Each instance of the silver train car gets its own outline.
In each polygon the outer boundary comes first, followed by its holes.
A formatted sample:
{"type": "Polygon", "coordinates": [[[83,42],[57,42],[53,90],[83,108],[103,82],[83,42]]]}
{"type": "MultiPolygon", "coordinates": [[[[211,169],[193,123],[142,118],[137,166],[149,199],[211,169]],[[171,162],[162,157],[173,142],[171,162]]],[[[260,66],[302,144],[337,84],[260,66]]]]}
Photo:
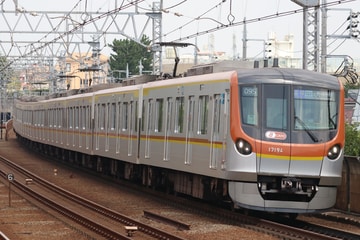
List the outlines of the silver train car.
{"type": "Polygon", "coordinates": [[[333,76],[297,69],[264,68],[230,71],[123,86],[68,96],[32,101],[17,101],[14,108],[14,129],[18,137],[37,149],[62,157],[62,160],[118,178],[129,179],[144,185],[169,192],[186,194],[197,198],[220,201],[231,200],[234,207],[275,212],[300,213],[314,212],[330,208],[335,204],[337,187],[340,183],[344,151],[344,90],[342,84],[333,76]]]}

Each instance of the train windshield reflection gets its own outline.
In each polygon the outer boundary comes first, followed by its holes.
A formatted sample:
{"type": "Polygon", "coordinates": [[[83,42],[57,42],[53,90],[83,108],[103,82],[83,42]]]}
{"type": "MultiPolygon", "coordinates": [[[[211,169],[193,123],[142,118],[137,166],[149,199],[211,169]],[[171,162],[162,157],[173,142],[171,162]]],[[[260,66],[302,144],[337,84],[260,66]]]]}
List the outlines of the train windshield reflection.
{"type": "Polygon", "coordinates": [[[339,96],[338,92],[331,90],[326,89],[308,88],[294,88],[294,113],[296,117],[302,120],[303,124],[300,123],[300,121],[294,121],[294,126],[295,130],[304,130],[306,125],[306,129],[313,130],[329,130],[337,128],[338,116],[338,111],[337,100],[339,96]]]}
{"type": "Polygon", "coordinates": [[[242,123],[246,125],[258,126],[261,112],[264,116],[264,127],[269,128],[285,130],[288,128],[288,120],[293,118],[292,127],[295,130],[331,130],[337,128],[338,118],[338,107],[337,103],[339,98],[339,92],[333,90],[309,87],[294,86],[292,89],[293,94],[289,94],[291,87],[286,85],[266,84],[260,92],[260,85],[248,85],[240,87],[241,99],[241,111],[242,123]],[[259,109],[259,101],[265,101],[263,105],[265,109],[259,109]],[[293,106],[288,105],[290,97],[294,97],[293,106]],[[289,111],[295,115],[289,114],[289,111]],[[302,119],[300,121],[295,119],[302,119]]]}

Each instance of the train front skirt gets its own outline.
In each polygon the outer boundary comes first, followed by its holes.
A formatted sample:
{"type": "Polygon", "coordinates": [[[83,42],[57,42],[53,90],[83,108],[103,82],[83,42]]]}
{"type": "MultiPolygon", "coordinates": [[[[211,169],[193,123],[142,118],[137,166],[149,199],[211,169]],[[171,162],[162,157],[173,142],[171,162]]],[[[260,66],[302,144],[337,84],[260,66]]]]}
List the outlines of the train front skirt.
{"type": "MultiPolygon", "coordinates": [[[[334,206],[336,199],[337,187],[320,186],[317,187],[317,192],[309,202],[303,201],[287,201],[287,199],[277,200],[265,200],[259,192],[258,183],[254,182],[229,182],[229,194],[234,203],[235,208],[245,208],[254,210],[265,211],[277,212],[296,213],[310,213],[328,209],[334,206]]],[[[289,199],[291,198],[291,194],[289,194],[289,199]]]]}

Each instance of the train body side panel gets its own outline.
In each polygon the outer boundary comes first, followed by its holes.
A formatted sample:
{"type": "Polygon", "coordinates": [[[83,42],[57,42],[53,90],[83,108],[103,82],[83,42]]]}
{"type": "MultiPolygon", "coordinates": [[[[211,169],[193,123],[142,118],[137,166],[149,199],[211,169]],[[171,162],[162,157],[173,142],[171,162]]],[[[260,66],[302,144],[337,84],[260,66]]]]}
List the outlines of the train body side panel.
{"type": "Polygon", "coordinates": [[[160,167],[212,177],[225,178],[225,168],[224,164],[226,147],[226,136],[228,136],[229,123],[228,116],[229,97],[228,93],[229,85],[229,74],[223,74],[216,78],[205,78],[190,82],[175,82],[167,86],[152,84],[144,86],[143,107],[144,112],[142,122],[144,126],[144,132],[141,127],[140,151],[139,153],[140,163],[147,165],[160,167]]]}

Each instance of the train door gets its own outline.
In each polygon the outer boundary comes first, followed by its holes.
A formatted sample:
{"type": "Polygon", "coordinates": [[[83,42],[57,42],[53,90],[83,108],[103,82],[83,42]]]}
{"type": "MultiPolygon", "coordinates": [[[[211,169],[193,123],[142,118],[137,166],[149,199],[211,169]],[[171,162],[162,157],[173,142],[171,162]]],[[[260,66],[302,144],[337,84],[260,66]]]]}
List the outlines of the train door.
{"type": "Polygon", "coordinates": [[[219,154],[221,149],[218,148],[221,146],[220,141],[222,140],[220,135],[221,131],[221,115],[222,117],[221,107],[224,106],[224,94],[220,95],[221,94],[215,94],[213,98],[212,116],[211,121],[211,128],[210,149],[210,162],[209,166],[214,169],[217,168],[217,160],[221,155],[219,154]]]}
{"type": "MultiPolygon", "coordinates": [[[[110,138],[110,137],[115,135],[116,127],[116,113],[117,109],[116,106],[116,102],[112,102],[108,104],[108,109],[109,113],[108,114],[108,127],[107,142],[108,140],[107,149],[105,150],[109,151],[110,149],[109,144],[111,139],[110,138]]],[[[114,151],[113,147],[111,147],[112,149],[112,151],[114,151]]],[[[113,143],[110,145],[113,146],[113,143]]]]}
{"type": "Polygon", "coordinates": [[[194,120],[195,114],[195,97],[193,96],[189,96],[188,102],[187,115],[187,125],[186,129],[185,146],[185,164],[191,164],[192,160],[192,146],[191,139],[193,138],[194,134],[194,126],[195,118],[194,120]]]}
{"type": "Polygon", "coordinates": [[[262,153],[259,160],[259,171],[262,173],[266,173],[289,174],[290,158],[291,150],[288,143],[289,143],[291,138],[290,133],[291,133],[290,128],[290,86],[287,85],[266,84],[262,86],[262,96],[260,101],[262,101],[262,116],[263,122],[261,132],[261,136],[263,136],[263,140],[261,144],[262,153]]]}
{"type": "Polygon", "coordinates": [[[138,134],[136,131],[137,127],[136,116],[137,116],[136,109],[136,105],[138,104],[136,90],[132,92],[127,92],[120,95],[121,102],[119,102],[118,110],[119,110],[118,126],[120,127],[118,134],[119,138],[116,143],[116,150],[119,155],[121,159],[129,161],[136,160],[137,155],[136,152],[137,150],[136,145],[138,142],[138,134]]]}

